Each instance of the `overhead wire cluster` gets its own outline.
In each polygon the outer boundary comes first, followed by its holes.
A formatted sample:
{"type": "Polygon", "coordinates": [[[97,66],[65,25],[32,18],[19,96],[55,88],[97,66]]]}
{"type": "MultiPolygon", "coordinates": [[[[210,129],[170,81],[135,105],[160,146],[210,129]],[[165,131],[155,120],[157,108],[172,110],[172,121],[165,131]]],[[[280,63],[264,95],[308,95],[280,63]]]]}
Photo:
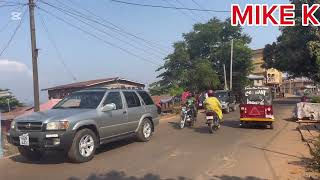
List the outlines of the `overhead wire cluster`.
{"type": "Polygon", "coordinates": [[[195,8],[181,7],[177,7],[173,5],[172,6],[168,6],[158,5],[148,4],[136,3],[130,2],[119,0],[111,0],[109,1],[115,2],[120,4],[124,4],[128,5],[144,7],[159,8],[167,9],[184,10],[194,11],[207,12],[225,13],[232,12],[229,10],[219,10],[207,9],[195,8]]]}
{"type": "Polygon", "coordinates": [[[66,63],[64,58],[63,58],[62,54],[59,49],[58,46],[55,41],[53,37],[52,39],[51,33],[50,33],[48,28],[43,17],[39,13],[40,23],[42,26],[47,36],[47,38],[51,44],[53,48],[54,48],[58,58],[66,71],[68,72],[66,73],[69,73],[73,80],[76,81],[77,79],[73,72],[70,70],[66,63]]]}
{"type": "MultiPolygon", "coordinates": [[[[95,39],[109,46],[119,50],[127,54],[136,58],[133,60],[138,60],[149,63],[156,66],[161,66],[161,59],[168,54],[168,50],[169,48],[159,43],[151,41],[137,34],[133,33],[103,17],[71,0],[62,1],[60,0],[54,0],[55,2],[44,0],[36,0],[36,7],[40,10],[39,15],[41,24],[46,34],[48,39],[54,48],[58,58],[66,70],[75,81],[77,79],[68,67],[57,44],[51,34],[49,26],[46,25],[45,18],[49,16],[95,39]],[[45,13],[48,16],[44,16],[45,13]]],[[[153,8],[172,9],[177,10],[187,17],[197,22],[206,20],[202,16],[198,16],[195,12],[205,12],[209,14],[215,12],[231,12],[224,10],[219,10],[205,9],[195,0],[191,0],[198,8],[188,8],[184,1],[178,0],[173,1],[161,0],[169,6],[136,3],[120,0],[109,0],[112,2],[124,5],[138,6],[143,7],[153,8]]],[[[20,22],[13,32],[8,42],[0,50],[0,57],[9,46],[21,25],[23,21],[25,12],[20,22]]],[[[19,6],[24,6],[29,4],[15,1],[5,0],[0,0],[0,7],[19,6]]],[[[8,26],[6,25],[0,29],[0,32],[8,26]]]]}
{"type": "Polygon", "coordinates": [[[161,56],[165,54],[165,51],[160,52],[159,47],[155,47],[153,44],[149,43],[152,49],[152,51],[146,49],[145,47],[143,48],[125,39],[124,33],[133,37],[138,37],[135,35],[133,35],[118,29],[119,28],[112,27],[103,21],[97,16],[92,13],[90,14],[82,12],[58,0],[56,0],[59,4],[59,5],[47,2],[48,1],[39,0],[37,6],[39,10],[56,19],[96,39],[112,47],[120,50],[130,55],[135,57],[140,60],[159,66],[160,62],[161,56]],[[56,12],[58,12],[72,19],[72,21],[66,21],[66,19],[59,16],[56,12]],[[109,39],[113,39],[120,42],[129,48],[123,46],[109,40],[109,39]],[[55,13],[51,13],[53,9],[55,13]],[[87,27],[83,29],[83,25],[87,27]],[[79,27],[78,23],[82,24],[79,27]],[[103,37],[108,37],[108,40],[103,37]],[[78,22],[76,25],[74,21],[78,22]],[[113,34],[110,32],[112,30],[113,34]],[[94,32],[100,33],[98,34],[94,32]]]}

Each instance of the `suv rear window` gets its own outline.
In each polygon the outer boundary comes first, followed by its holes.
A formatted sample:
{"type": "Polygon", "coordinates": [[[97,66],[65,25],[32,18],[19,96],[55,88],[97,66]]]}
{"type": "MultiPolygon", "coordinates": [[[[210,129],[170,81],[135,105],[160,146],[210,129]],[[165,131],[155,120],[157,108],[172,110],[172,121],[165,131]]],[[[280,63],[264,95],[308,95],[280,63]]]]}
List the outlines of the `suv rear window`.
{"type": "Polygon", "coordinates": [[[140,100],[138,96],[135,92],[127,91],[123,92],[124,95],[127,103],[128,108],[137,107],[141,106],[140,100]]]}
{"type": "Polygon", "coordinates": [[[138,93],[141,97],[147,106],[148,105],[153,105],[154,103],[152,99],[148,93],[144,91],[138,91],[138,93]]]}

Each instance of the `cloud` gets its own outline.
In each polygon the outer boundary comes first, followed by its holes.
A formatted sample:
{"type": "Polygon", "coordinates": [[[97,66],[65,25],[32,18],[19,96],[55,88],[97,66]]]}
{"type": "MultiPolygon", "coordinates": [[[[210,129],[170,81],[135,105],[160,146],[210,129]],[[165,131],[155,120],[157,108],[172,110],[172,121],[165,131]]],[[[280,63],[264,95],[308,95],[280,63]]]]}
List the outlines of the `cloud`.
{"type": "Polygon", "coordinates": [[[32,72],[25,64],[15,61],[4,60],[0,60],[0,74],[5,73],[10,73],[10,75],[12,75],[11,73],[24,73],[29,76],[32,76],[32,72]]]}
{"type": "Polygon", "coordinates": [[[4,59],[0,60],[0,88],[3,89],[10,89],[10,90],[20,101],[28,103],[33,102],[33,98],[32,94],[33,90],[32,85],[32,72],[28,67],[27,65],[20,62],[4,59]]]}

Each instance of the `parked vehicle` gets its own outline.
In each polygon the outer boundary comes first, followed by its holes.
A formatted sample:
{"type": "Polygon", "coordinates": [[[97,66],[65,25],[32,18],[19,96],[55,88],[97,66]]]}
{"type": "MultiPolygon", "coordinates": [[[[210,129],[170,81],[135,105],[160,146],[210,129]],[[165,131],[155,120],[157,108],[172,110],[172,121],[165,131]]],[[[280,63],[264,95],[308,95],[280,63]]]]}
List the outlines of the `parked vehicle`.
{"type": "Polygon", "coordinates": [[[181,110],[181,114],[180,127],[182,129],[184,128],[187,123],[189,126],[193,126],[195,123],[195,115],[193,113],[191,108],[187,106],[183,106],[181,110]]]}
{"type": "Polygon", "coordinates": [[[216,130],[218,130],[220,127],[220,121],[217,115],[214,111],[207,111],[206,114],[206,124],[207,124],[209,128],[209,132],[212,133],[216,130]]]}
{"type": "Polygon", "coordinates": [[[217,90],[216,92],[215,90],[215,95],[219,100],[221,104],[223,112],[225,113],[229,113],[231,111],[235,111],[236,109],[236,100],[235,96],[232,91],[226,90],[217,90]]]}
{"type": "Polygon", "coordinates": [[[159,122],[157,108],[148,93],[142,90],[127,90],[98,88],[100,89],[91,89],[75,92],[66,97],[50,110],[43,112],[37,112],[17,118],[13,121],[7,137],[9,142],[17,147],[21,155],[31,160],[35,160],[40,159],[44,152],[48,150],[61,150],[66,152],[70,160],[74,162],[85,162],[91,160],[94,156],[96,150],[100,145],[114,141],[131,137],[135,137],[140,141],[146,142],[150,140],[155,129],[159,122]]]}
{"type": "Polygon", "coordinates": [[[273,129],[273,125],[274,119],[272,103],[272,95],[269,87],[249,87],[245,89],[242,102],[240,105],[240,127],[242,127],[250,123],[257,123],[267,125],[269,125],[271,129],[273,129]]]}

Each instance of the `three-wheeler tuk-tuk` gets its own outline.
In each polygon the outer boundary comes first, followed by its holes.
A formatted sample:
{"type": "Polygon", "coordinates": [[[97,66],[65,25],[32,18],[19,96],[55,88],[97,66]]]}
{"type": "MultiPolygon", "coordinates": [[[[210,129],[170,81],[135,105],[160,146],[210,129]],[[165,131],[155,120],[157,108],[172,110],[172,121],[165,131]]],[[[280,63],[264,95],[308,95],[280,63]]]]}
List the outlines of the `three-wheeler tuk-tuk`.
{"type": "Polygon", "coordinates": [[[275,121],[273,113],[272,100],[272,94],[270,88],[266,87],[249,87],[245,88],[244,93],[242,96],[242,101],[240,105],[240,127],[246,126],[251,123],[257,124],[261,124],[266,125],[273,129],[273,122],[275,121]]]}

